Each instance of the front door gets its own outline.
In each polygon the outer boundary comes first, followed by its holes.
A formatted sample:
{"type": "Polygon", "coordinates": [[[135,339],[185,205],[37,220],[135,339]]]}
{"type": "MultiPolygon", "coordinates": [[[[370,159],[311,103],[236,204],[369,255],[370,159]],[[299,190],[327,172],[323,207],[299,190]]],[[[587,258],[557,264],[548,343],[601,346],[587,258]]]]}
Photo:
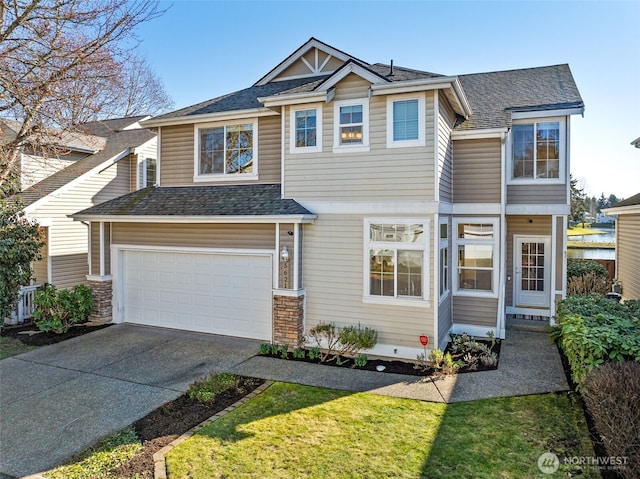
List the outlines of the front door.
{"type": "Polygon", "coordinates": [[[515,270],[514,293],[514,303],[515,307],[532,308],[548,308],[550,304],[550,289],[551,259],[550,237],[546,236],[514,236],[514,266],[515,270]]]}

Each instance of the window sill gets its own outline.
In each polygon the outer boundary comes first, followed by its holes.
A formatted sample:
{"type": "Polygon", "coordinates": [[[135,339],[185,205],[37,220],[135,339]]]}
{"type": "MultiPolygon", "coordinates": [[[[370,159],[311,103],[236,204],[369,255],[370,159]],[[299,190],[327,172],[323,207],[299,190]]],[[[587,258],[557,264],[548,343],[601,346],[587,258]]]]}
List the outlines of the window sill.
{"type": "Polygon", "coordinates": [[[567,183],[562,179],[556,178],[548,179],[541,178],[539,179],[512,179],[507,181],[507,185],[543,185],[541,184],[550,185],[563,185],[567,183]]]}
{"type": "Polygon", "coordinates": [[[362,302],[368,304],[375,304],[393,306],[413,307],[422,308],[430,308],[432,303],[428,300],[424,299],[402,298],[384,297],[371,296],[363,295],[362,302]]]}
{"type": "Polygon", "coordinates": [[[426,144],[424,140],[407,140],[405,141],[388,141],[386,147],[389,148],[403,148],[420,147],[424,147],[426,144]]]}
{"type": "Polygon", "coordinates": [[[252,174],[230,174],[228,175],[220,174],[218,175],[204,175],[194,176],[193,179],[194,182],[220,182],[245,181],[247,180],[252,181],[256,181],[259,179],[258,175],[252,174]]]}
{"type": "Polygon", "coordinates": [[[302,154],[317,153],[321,153],[322,151],[322,147],[317,146],[315,147],[303,147],[291,148],[290,150],[290,154],[294,155],[295,154],[302,154]]]}

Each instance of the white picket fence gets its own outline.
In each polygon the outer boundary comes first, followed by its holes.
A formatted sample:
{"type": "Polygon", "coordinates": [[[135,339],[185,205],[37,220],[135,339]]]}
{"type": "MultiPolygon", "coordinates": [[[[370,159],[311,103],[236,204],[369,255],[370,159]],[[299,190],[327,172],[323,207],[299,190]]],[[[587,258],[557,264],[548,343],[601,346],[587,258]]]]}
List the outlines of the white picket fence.
{"type": "Polygon", "coordinates": [[[13,312],[10,317],[5,319],[5,324],[10,325],[15,325],[24,323],[28,319],[32,318],[35,307],[34,299],[35,293],[41,285],[33,285],[21,287],[19,294],[19,298],[17,308],[13,312]]]}

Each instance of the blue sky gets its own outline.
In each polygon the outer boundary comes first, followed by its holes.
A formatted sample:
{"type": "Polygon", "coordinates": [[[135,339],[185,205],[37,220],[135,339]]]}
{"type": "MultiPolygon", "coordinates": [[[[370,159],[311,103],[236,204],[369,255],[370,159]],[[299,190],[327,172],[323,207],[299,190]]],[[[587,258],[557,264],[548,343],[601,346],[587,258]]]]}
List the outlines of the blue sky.
{"type": "Polygon", "coordinates": [[[170,9],[163,16],[141,27],[138,32],[141,52],[155,69],[178,108],[250,86],[312,36],[369,63],[393,61],[397,65],[450,75],[569,63],[586,106],[584,118],[575,115],[572,120],[571,141],[572,174],[591,196],[613,194],[625,198],[640,192],[640,151],[629,144],[640,135],[640,1],[543,1],[533,2],[393,1],[265,1],[259,2],[177,0],[160,4],[170,9]]]}

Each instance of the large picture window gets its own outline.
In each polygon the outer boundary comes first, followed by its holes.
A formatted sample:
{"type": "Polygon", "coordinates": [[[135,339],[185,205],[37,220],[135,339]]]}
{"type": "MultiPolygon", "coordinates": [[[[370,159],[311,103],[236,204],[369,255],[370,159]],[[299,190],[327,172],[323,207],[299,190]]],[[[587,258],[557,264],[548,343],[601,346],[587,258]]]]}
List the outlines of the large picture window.
{"type": "Polygon", "coordinates": [[[365,224],[367,239],[365,247],[365,258],[367,273],[365,288],[365,296],[376,298],[425,299],[427,295],[425,262],[426,246],[428,239],[428,222],[420,221],[399,222],[371,220],[365,224]]]}
{"type": "Polygon", "coordinates": [[[235,124],[197,129],[197,176],[220,175],[251,175],[256,173],[255,166],[256,155],[254,142],[255,134],[255,123],[247,123],[243,124],[235,124]]]}
{"type": "Polygon", "coordinates": [[[533,123],[514,124],[512,130],[512,179],[536,180],[557,179],[561,178],[561,164],[562,138],[561,123],[557,121],[542,121],[533,123]]]}
{"type": "Polygon", "coordinates": [[[457,253],[457,269],[455,277],[455,290],[457,294],[465,292],[494,295],[497,291],[498,243],[497,219],[480,220],[475,218],[470,220],[458,219],[454,220],[455,242],[455,249],[457,253]]]}

